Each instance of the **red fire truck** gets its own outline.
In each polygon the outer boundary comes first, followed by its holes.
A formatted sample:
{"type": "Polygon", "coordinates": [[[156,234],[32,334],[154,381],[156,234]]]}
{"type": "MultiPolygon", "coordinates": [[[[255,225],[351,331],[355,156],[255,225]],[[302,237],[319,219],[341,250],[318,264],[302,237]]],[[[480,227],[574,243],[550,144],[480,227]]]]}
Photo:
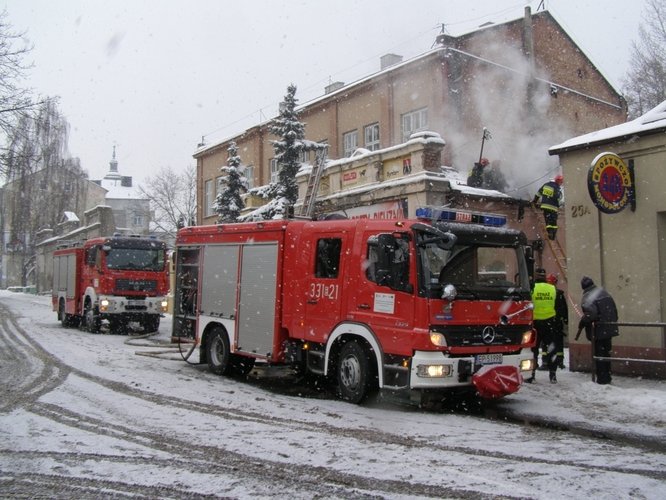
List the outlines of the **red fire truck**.
{"type": "Polygon", "coordinates": [[[151,238],[114,235],[61,246],[54,252],[53,271],[52,306],[63,326],[81,326],[88,331],[99,334],[103,319],[108,320],[111,333],[126,333],[129,322],[138,322],[146,332],[158,331],[161,313],[166,313],[169,284],[166,263],[166,246],[164,242],[151,238]]]}
{"type": "Polygon", "coordinates": [[[248,373],[256,361],[272,364],[291,364],[302,372],[323,375],[336,382],[340,397],[357,404],[378,389],[407,393],[415,402],[434,392],[475,391],[483,398],[497,398],[517,391],[523,380],[521,372],[533,370],[533,332],[528,265],[531,255],[524,233],[500,226],[506,221],[500,216],[419,208],[417,220],[284,220],[189,227],[179,230],[176,246],[176,280],[173,337],[199,348],[199,361],[216,374],[248,373]]]}

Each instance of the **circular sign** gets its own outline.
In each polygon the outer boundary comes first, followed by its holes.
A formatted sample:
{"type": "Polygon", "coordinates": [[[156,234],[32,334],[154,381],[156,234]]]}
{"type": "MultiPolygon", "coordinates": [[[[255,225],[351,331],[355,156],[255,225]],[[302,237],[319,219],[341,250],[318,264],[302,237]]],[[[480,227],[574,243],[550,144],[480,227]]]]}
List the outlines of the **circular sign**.
{"type": "Polygon", "coordinates": [[[615,153],[604,152],[595,157],[588,172],[588,191],[593,202],[603,213],[614,214],[620,212],[629,204],[632,185],[630,172],[623,160],[615,153]]]}

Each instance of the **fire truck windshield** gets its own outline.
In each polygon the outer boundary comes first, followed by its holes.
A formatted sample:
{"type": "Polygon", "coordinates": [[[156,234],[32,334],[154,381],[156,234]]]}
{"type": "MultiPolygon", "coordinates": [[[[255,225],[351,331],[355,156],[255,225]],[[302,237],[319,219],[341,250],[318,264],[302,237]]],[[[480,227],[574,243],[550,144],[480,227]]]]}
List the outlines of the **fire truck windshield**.
{"type": "Polygon", "coordinates": [[[441,297],[443,287],[449,284],[455,285],[461,299],[466,294],[476,298],[499,299],[517,295],[529,298],[529,283],[524,255],[520,247],[512,246],[491,246],[456,244],[451,250],[445,250],[434,244],[419,245],[420,252],[421,288],[426,296],[437,298],[441,297]]]}
{"type": "Polygon", "coordinates": [[[107,269],[130,270],[163,271],[165,264],[165,250],[161,248],[150,249],[148,248],[119,248],[113,247],[106,254],[106,265],[107,269]]]}

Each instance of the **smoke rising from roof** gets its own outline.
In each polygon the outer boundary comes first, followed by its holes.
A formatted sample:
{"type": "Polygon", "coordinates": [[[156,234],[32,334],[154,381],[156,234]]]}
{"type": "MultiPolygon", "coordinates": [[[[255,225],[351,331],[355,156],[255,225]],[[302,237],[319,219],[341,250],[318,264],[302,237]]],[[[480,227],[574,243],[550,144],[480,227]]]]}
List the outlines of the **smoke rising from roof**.
{"type": "Polygon", "coordinates": [[[453,165],[461,171],[469,171],[479,159],[484,127],[490,132],[491,138],[483,143],[483,156],[493,162],[497,162],[508,184],[507,193],[514,197],[531,198],[543,182],[551,178],[557,173],[559,166],[557,158],[548,155],[548,148],[574,133],[572,129],[560,119],[553,117],[551,112],[558,103],[556,95],[552,94],[547,74],[531,69],[530,62],[521,51],[500,41],[503,36],[482,37],[469,48],[469,53],[484,54],[484,59],[459,54],[452,56],[461,58],[465,67],[464,75],[472,75],[464,81],[458,82],[454,91],[459,92],[468,99],[463,108],[477,110],[478,116],[474,117],[465,116],[461,123],[478,124],[461,130],[449,130],[444,133],[447,143],[456,145],[451,154],[453,165]]]}

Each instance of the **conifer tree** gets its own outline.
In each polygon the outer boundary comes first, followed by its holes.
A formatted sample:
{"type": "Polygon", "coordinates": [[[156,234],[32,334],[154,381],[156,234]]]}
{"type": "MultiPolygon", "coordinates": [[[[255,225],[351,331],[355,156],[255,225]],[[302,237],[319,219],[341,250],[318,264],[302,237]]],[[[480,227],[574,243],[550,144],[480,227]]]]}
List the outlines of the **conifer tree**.
{"type": "Polygon", "coordinates": [[[298,189],[296,181],[296,176],[300,168],[300,157],[304,146],[303,141],[305,136],[303,123],[298,120],[298,114],[296,110],[297,101],[295,97],[296,89],[295,84],[289,84],[279,115],[271,124],[270,132],[281,139],[272,141],[279,170],[276,196],[280,198],[284,198],[286,203],[292,205],[298,200],[298,189]]]}
{"type": "Polygon", "coordinates": [[[223,175],[224,188],[217,196],[213,208],[218,215],[218,222],[236,222],[239,218],[242,211],[245,205],[241,195],[248,190],[248,181],[241,172],[241,159],[238,155],[238,150],[236,142],[232,141],[228,148],[228,158],[227,165],[220,168],[223,175]]]}

